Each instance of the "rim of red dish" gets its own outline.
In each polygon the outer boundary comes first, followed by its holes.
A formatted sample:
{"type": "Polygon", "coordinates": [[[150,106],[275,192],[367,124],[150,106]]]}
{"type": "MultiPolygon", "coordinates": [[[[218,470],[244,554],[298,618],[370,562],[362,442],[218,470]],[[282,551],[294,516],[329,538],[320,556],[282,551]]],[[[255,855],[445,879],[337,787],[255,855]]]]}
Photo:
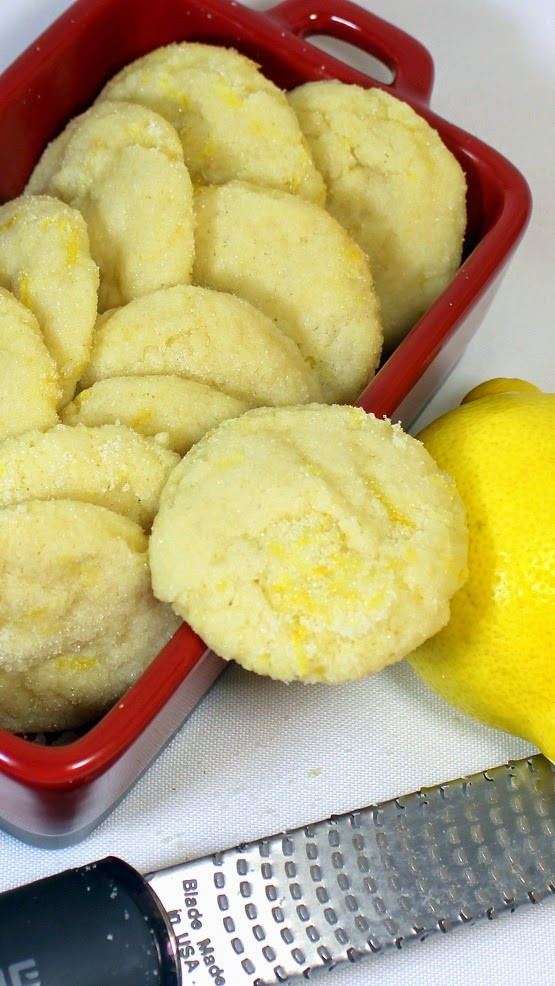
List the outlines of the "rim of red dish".
{"type": "Polygon", "coordinates": [[[0,771],[21,782],[37,787],[65,788],[93,779],[113,764],[130,746],[162,709],[165,703],[196,665],[207,649],[204,642],[184,623],[136,682],[96,725],[92,726],[83,736],[63,746],[46,746],[0,730],[0,771]]]}

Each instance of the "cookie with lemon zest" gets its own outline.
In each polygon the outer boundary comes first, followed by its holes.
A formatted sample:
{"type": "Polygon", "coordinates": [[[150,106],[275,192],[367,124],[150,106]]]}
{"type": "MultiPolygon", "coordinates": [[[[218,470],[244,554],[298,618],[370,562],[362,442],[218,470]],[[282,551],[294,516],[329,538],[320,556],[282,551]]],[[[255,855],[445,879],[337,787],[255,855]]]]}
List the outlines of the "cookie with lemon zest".
{"type": "Polygon", "coordinates": [[[55,424],[58,419],[56,407],[60,394],[56,365],[45,344],[37,321],[31,312],[18,302],[10,292],[0,287],[0,350],[2,357],[0,361],[0,441],[5,438],[34,428],[45,429],[55,424]]]}
{"type": "Polygon", "coordinates": [[[61,389],[60,405],[73,398],[75,387],[88,359],[97,310],[98,270],[90,255],[87,228],[79,212],[54,198],[40,195],[19,197],[0,207],[0,285],[9,290],[36,318],[48,349],[57,364],[61,389]]]}
{"type": "Polygon", "coordinates": [[[118,376],[97,381],[89,388],[80,392],[72,403],[61,411],[61,420],[69,425],[81,424],[96,426],[108,423],[121,423],[146,436],[167,435],[169,447],[181,455],[185,454],[206,432],[227,418],[236,416],[248,410],[248,404],[207,385],[173,375],[143,375],[139,376],[118,376]]]}
{"type": "Polygon", "coordinates": [[[466,180],[460,164],[433,127],[407,103],[378,88],[368,89],[334,80],[305,83],[287,95],[328,188],[326,207],[363,248],[369,259],[381,303],[386,351],[390,352],[442,292],[460,266],[466,222],[466,180]]]}
{"type": "Polygon", "coordinates": [[[186,163],[195,184],[220,184],[236,178],[283,189],[322,203],[325,197],[324,183],[314,164],[294,113],[288,103],[284,92],[262,74],[255,62],[232,49],[195,42],[182,42],[157,49],[126,66],[108,82],[100,95],[99,100],[126,100],[147,106],[163,116],[175,127],[181,137],[186,163]]]}
{"type": "Polygon", "coordinates": [[[262,311],[295,342],[318,376],[325,402],[355,402],[374,374],[381,354],[382,336],[380,309],[367,259],[358,245],[324,208],[286,193],[233,181],[225,186],[198,189],[195,194],[196,218],[196,247],[193,281],[208,287],[237,294],[262,311]]]}
{"type": "Polygon", "coordinates": [[[106,425],[98,427],[59,424],[45,432],[33,431],[7,439],[0,444],[0,508],[34,499],[66,499],[84,501],[105,507],[127,517],[148,530],[158,507],[160,493],[171,471],[180,459],[175,452],[123,425],[106,425]]]}
{"type": "Polygon", "coordinates": [[[160,288],[190,281],[194,247],[191,179],[184,164],[181,143],[173,127],[156,113],[142,106],[121,102],[106,102],[94,106],[70,122],[65,130],[46,148],[27,185],[27,193],[47,193],[61,199],[81,212],[87,223],[91,253],[100,270],[99,309],[103,311],[160,288]]]}
{"type": "Polygon", "coordinates": [[[289,408],[258,409],[227,421],[204,437],[174,469],[164,490],[151,535],[149,553],[155,595],[172,606],[217,653],[253,671],[283,680],[338,682],[360,678],[398,660],[448,621],[450,598],[465,578],[467,539],[464,510],[453,482],[436,465],[421,444],[397,427],[353,407],[310,405],[289,408]]]}
{"type": "Polygon", "coordinates": [[[100,317],[96,326],[90,360],[82,379],[82,388],[88,388],[97,380],[124,375],[173,374],[213,387],[251,406],[299,403],[318,399],[320,390],[316,376],[303,358],[297,346],[267,317],[245,301],[226,293],[193,286],[177,286],[145,296],[100,317]]]}
{"type": "Polygon", "coordinates": [[[103,712],[136,679],[180,624],[170,608],[157,601],[152,594],[147,557],[147,537],[134,522],[100,506],[62,499],[58,501],[33,501],[0,510],[0,565],[3,589],[0,599],[0,726],[13,730],[66,729],[80,724],[103,712]]]}

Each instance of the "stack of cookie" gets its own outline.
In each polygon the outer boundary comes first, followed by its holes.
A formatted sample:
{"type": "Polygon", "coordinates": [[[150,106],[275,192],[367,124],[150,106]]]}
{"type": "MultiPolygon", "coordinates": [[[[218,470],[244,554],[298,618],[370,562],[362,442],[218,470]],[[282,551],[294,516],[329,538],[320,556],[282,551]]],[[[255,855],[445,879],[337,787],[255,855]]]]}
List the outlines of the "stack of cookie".
{"type": "Polygon", "coordinates": [[[385,93],[332,82],[310,83],[286,95],[253,62],[229,48],[185,42],[160,49],[127,66],[105,86],[94,105],[73,120],[45,150],[22,196],[0,208],[0,431],[0,551],[4,572],[0,601],[0,725],[13,730],[59,730],[101,715],[136,678],[185,617],[221,654],[274,677],[334,681],[361,676],[401,657],[447,620],[448,600],[464,576],[465,524],[456,491],[411,438],[351,407],[377,369],[382,351],[389,351],[440,293],[460,263],[465,223],[465,183],[461,168],[436,134],[411,108],[385,93]]]}

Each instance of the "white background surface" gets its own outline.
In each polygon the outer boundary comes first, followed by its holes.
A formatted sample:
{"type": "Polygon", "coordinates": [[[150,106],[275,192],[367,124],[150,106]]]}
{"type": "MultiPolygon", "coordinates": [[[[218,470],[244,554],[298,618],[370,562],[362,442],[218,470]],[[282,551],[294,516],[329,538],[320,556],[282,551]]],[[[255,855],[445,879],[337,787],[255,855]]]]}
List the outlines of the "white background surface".
{"type": "MultiPolygon", "coordinates": [[[[0,832],[0,890],[109,854],[120,855],[141,870],[149,870],[432,784],[530,753],[530,744],[480,726],[455,712],[426,690],[403,664],[363,682],[334,688],[287,686],[254,677],[234,668],[226,672],[170,745],[109,818],[79,846],[49,852],[29,847],[0,832]]],[[[555,6],[548,0],[366,0],[364,5],[420,39],[433,54],[436,70],[432,109],[503,152],[526,176],[534,197],[533,218],[491,308],[463,358],[426,411],[426,420],[457,403],[467,390],[485,378],[499,375],[524,376],[544,388],[553,390],[553,242],[554,232],[555,6]]],[[[431,982],[441,986],[552,986],[555,982],[555,902],[551,901],[497,921],[430,941],[423,946],[336,971],[329,981],[337,986],[409,986],[431,982]]],[[[8,64],[70,3],[59,0],[0,0],[0,69],[8,64]]],[[[270,4],[252,3],[263,10],[270,4]]]]}

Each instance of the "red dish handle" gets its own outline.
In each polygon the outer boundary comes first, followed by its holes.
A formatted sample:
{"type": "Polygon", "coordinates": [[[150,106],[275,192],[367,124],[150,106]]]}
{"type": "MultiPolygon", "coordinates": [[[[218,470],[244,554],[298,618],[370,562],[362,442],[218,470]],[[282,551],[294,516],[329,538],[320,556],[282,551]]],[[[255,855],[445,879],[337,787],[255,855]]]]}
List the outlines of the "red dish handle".
{"type": "Polygon", "coordinates": [[[383,62],[395,74],[392,83],[384,87],[390,89],[401,98],[413,99],[425,104],[429,104],[434,78],[434,69],[432,57],[424,46],[414,38],[377,16],[347,0],[285,0],[267,11],[266,15],[278,21],[292,33],[303,38],[316,34],[328,35],[349,43],[383,62]]]}

